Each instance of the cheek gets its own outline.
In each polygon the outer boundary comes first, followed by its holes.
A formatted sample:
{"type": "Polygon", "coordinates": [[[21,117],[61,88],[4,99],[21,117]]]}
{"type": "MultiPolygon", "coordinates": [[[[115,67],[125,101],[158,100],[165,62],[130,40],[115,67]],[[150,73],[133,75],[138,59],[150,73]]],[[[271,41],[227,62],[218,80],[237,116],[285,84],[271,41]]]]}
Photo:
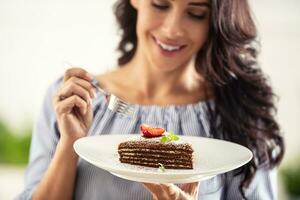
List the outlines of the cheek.
{"type": "MultiPolygon", "coordinates": [[[[142,34],[148,31],[151,31],[155,29],[160,26],[161,22],[161,19],[157,17],[157,14],[153,13],[149,8],[147,9],[141,9],[139,13],[138,12],[138,16],[137,29],[139,33],[138,34],[142,34]]],[[[139,35],[141,36],[143,35],[139,35]]]]}
{"type": "Polygon", "coordinates": [[[207,27],[200,27],[202,28],[198,29],[200,31],[197,31],[193,32],[192,36],[191,36],[197,47],[199,50],[202,47],[208,38],[208,35],[209,31],[207,27]]]}

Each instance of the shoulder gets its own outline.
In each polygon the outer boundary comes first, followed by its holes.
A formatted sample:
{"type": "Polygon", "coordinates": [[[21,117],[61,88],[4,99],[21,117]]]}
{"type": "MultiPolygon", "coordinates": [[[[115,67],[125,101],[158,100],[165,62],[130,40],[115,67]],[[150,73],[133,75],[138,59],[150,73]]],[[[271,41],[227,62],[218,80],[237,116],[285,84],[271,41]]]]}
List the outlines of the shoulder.
{"type": "Polygon", "coordinates": [[[49,88],[48,86],[48,90],[52,91],[53,92],[57,90],[60,86],[63,81],[63,75],[60,76],[50,83],[49,88]]]}
{"type": "Polygon", "coordinates": [[[44,94],[44,105],[46,102],[46,105],[51,105],[53,104],[49,102],[52,102],[52,99],[56,92],[60,86],[63,80],[63,76],[61,76],[55,79],[51,82],[48,85],[45,93],[44,94]]]}
{"type": "Polygon", "coordinates": [[[102,74],[96,75],[95,78],[101,87],[101,88],[114,94],[119,94],[119,96],[122,96],[122,91],[126,91],[126,88],[128,88],[126,85],[126,74],[124,70],[122,68],[118,67],[113,70],[102,74]]]}
{"type": "Polygon", "coordinates": [[[104,89],[108,89],[112,87],[112,86],[116,84],[117,80],[115,78],[115,74],[117,74],[117,70],[113,70],[115,71],[112,71],[101,74],[96,75],[95,78],[99,83],[102,88],[104,89]]]}

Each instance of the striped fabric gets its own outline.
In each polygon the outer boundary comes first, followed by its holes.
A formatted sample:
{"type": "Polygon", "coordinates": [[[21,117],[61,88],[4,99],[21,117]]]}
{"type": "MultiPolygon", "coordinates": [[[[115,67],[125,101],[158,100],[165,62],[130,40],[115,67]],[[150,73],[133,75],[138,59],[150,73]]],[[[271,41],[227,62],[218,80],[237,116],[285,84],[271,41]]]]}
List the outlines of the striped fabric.
{"type": "MultiPolygon", "coordinates": [[[[213,101],[201,102],[185,105],[176,106],[172,105],[163,107],[151,105],[149,106],[135,105],[136,112],[134,116],[130,117],[114,113],[107,109],[104,96],[98,95],[94,100],[93,104],[94,112],[94,119],[88,135],[112,134],[121,134],[138,133],[140,124],[143,123],[164,127],[169,131],[185,135],[211,137],[210,130],[207,118],[207,104],[213,104],[213,101]]],[[[43,176],[52,158],[59,139],[59,131],[57,127],[55,116],[52,105],[52,97],[62,79],[61,78],[52,84],[47,91],[43,104],[41,112],[34,128],[30,152],[30,159],[25,176],[25,186],[24,191],[15,199],[31,199],[32,194],[43,176]]],[[[80,159],[79,160],[74,195],[74,199],[81,200],[130,200],[151,199],[151,195],[140,183],[129,181],[119,178],[80,159]]],[[[217,176],[209,180],[201,182],[199,192],[199,199],[204,200],[216,200],[221,199],[238,200],[242,199],[238,189],[240,183],[243,175],[233,176],[234,171],[221,175],[217,176]]],[[[260,169],[251,184],[246,193],[248,199],[257,200],[261,199],[266,200],[276,199],[276,170],[272,170],[260,169]]]]}

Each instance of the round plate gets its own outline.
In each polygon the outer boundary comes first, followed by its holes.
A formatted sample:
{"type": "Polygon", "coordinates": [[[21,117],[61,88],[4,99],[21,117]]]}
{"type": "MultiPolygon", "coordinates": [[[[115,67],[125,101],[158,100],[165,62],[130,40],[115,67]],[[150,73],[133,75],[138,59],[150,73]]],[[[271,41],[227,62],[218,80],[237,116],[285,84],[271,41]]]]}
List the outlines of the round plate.
{"type": "Polygon", "coordinates": [[[81,138],[74,143],[74,149],[79,156],[88,162],[98,167],[108,171],[116,176],[130,180],[142,182],[161,183],[185,183],[199,181],[210,178],[219,174],[227,172],[237,168],[249,162],[252,158],[252,152],[248,149],[238,144],[221,140],[209,138],[188,136],[180,136],[180,139],[190,143],[194,150],[194,165],[194,169],[167,169],[163,172],[157,168],[147,167],[122,163],[119,161],[118,148],[118,144],[131,138],[135,134],[121,135],[107,135],[104,134],[100,135],[81,138]]]}
{"type": "Polygon", "coordinates": [[[133,181],[139,182],[156,183],[174,183],[178,184],[189,183],[206,180],[211,178],[215,176],[213,174],[212,176],[206,175],[194,175],[190,177],[186,177],[182,178],[174,177],[174,179],[170,178],[162,179],[164,178],[152,179],[146,177],[134,176],[130,175],[132,176],[121,175],[116,173],[110,173],[121,178],[133,181]]]}

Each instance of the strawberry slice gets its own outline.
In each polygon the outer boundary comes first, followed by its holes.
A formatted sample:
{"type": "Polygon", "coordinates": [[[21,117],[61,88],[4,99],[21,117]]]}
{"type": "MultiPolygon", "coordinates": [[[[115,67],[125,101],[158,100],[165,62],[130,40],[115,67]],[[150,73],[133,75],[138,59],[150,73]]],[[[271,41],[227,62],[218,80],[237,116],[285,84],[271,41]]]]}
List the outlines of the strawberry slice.
{"type": "Polygon", "coordinates": [[[165,130],[164,128],[154,127],[150,127],[149,125],[143,124],[140,126],[141,134],[142,136],[147,137],[158,137],[162,135],[164,135],[162,134],[166,131],[165,130]]]}

